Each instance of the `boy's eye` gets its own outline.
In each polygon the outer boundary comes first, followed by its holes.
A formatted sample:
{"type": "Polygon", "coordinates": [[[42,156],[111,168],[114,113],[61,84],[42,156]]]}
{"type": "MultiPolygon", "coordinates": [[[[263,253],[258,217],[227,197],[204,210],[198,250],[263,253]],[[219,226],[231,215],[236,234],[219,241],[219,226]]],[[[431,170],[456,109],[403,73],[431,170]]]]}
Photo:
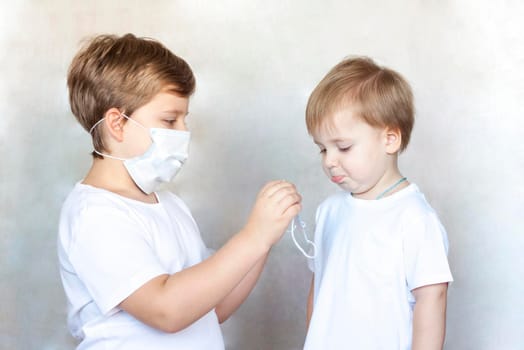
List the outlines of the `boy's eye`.
{"type": "Polygon", "coordinates": [[[326,149],[320,149],[319,153],[322,154],[326,153],[326,149]]]}
{"type": "Polygon", "coordinates": [[[339,150],[342,152],[346,152],[350,150],[352,146],[350,145],[351,146],[343,147],[339,147],[339,150]]]}

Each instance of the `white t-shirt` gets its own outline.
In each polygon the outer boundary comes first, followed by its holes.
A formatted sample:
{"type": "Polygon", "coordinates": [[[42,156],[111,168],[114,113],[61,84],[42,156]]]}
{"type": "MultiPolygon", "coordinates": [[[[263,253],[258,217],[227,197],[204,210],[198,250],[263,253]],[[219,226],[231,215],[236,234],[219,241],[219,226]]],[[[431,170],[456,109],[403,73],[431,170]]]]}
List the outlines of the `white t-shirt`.
{"type": "Polygon", "coordinates": [[[125,298],[154,277],[164,274],[173,274],[202,261],[208,254],[196,224],[188,209],[181,199],[168,191],[156,193],[158,204],[149,204],[123,197],[108,191],[78,183],[63,204],[59,225],[58,254],[62,281],[68,301],[68,325],[72,334],[81,341],[77,349],[123,349],[128,350],[159,349],[218,349],[224,349],[223,338],[214,309],[182,331],[171,334],[157,330],[142,323],[117,307],[125,298]]]}
{"type": "Polygon", "coordinates": [[[413,310],[415,299],[411,291],[420,286],[453,281],[447,259],[448,242],[446,233],[437,216],[415,184],[411,185],[381,200],[364,200],[353,198],[349,192],[338,193],[325,200],[317,209],[315,238],[317,257],[310,266],[314,273],[314,307],[304,349],[311,350],[363,349],[368,350],[411,350],[413,310]]]}

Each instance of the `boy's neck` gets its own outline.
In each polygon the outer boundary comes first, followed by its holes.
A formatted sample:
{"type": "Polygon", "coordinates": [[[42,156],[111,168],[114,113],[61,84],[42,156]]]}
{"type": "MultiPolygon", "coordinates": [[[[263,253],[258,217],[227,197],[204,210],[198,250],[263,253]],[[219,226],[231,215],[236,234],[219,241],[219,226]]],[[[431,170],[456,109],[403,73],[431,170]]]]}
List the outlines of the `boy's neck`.
{"type": "Polygon", "coordinates": [[[403,177],[403,176],[397,166],[393,166],[387,171],[383,175],[375,185],[367,191],[363,193],[352,193],[352,196],[356,198],[368,200],[380,199],[376,197],[378,197],[382,195],[381,199],[387,197],[407,187],[410,183],[406,180],[399,182],[403,177]],[[388,191],[385,194],[384,191],[388,191]],[[389,188],[393,186],[393,188],[389,188]]]}
{"type": "Polygon", "coordinates": [[[158,203],[157,199],[154,193],[148,195],[141,191],[132,179],[124,166],[122,161],[106,158],[102,159],[98,158],[94,158],[90,169],[82,182],[88,185],[106,190],[131,199],[141,201],[147,203],[158,203]]]}

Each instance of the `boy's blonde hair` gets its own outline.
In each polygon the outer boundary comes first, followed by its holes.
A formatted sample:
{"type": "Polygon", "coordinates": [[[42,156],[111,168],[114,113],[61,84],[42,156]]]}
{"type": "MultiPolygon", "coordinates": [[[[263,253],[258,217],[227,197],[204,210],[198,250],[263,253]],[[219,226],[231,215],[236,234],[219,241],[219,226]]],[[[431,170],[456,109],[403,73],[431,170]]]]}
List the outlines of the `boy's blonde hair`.
{"type": "Polygon", "coordinates": [[[402,76],[393,70],[376,65],[371,58],[364,57],[353,57],[344,60],[331,69],[314,90],[309,98],[306,110],[306,119],[307,129],[310,134],[320,128],[323,123],[335,113],[350,106],[358,116],[362,118],[365,122],[374,127],[386,127],[399,130],[401,137],[401,144],[400,151],[404,150],[408,145],[414,122],[414,115],[413,96],[410,86],[402,76]]]}
{"type": "MultiPolygon", "coordinates": [[[[69,68],[67,80],[71,110],[81,125],[88,131],[99,121],[110,108],[117,108],[126,114],[130,115],[137,109],[148,102],[163,89],[167,88],[183,97],[189,97],[195,90],[195,78],[189,65],[181,58],[171,52],[159,42],[148,38],[138,38],[132,34],[127,34],[120,37],[113,35],[100,35],[93,38],[85,44],[75,56],[69,68]]],[[[94,148],[100,152],[106,150],[100,129],[95,127],[92,134],[94,148]]],[[[99,157],[96,153],[92,153],[94,157],[99,157]]]]}

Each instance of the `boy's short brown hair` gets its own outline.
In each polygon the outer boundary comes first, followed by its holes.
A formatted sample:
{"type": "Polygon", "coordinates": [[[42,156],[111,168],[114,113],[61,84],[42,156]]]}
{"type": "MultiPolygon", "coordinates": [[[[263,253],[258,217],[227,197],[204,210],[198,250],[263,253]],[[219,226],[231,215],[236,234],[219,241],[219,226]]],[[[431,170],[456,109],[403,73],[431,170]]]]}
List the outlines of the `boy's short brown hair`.
{"type": "Polygon", "coordinates": [[[401,144],[400,151],[404,150],[408,145],[414,122],[414,116],[413,95],[410,87],[406,80],[398,73],[390,69],[378,66],[372,59],[365,57],[352,57],[342,61],[330,70],[313,91],[308,101],[306,112],[306,119],[307,129],[310,134],[318,129],[324,121],[338,111],[351,105],[354,110],[365,122],[374,127],[387,127],[400,130],[401,136],[401,144]]]}
{"type": "MultiPolygon", "coordinates": [[[[132,34],[127,34],[120,37],[113,35],[99,35],[88,41],[80,50],[73,59],[69,68],[67,80],[71,110],[83,128],[89,131],[95,123],[104,117],[105,112],[112,108],[117,108],[129,115],[141,106],[148,102],[163,89],[168,88],[183,97],[189,97],[195,90],[195,78],[189,65],[181,58],[171,52],[159,42],[148,38],[138,38],[132,34]]],[[[94,148],[99,151],[106,150],[100,129],[95,128],[92,133],[94,148]]]]}

